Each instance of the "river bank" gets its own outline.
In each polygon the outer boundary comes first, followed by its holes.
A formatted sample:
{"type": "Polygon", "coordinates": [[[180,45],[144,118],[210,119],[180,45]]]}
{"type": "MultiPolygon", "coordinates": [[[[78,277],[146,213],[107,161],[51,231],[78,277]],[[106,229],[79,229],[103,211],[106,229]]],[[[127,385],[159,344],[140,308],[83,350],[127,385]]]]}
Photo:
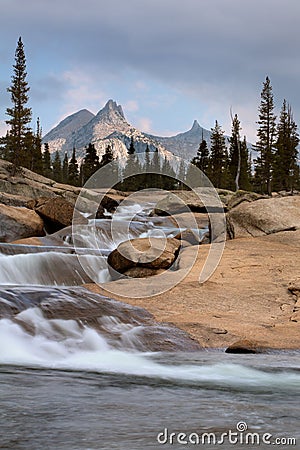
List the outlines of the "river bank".
{"type": "MultiPolygon", "coordinates": [[[[297,303],[297,293],[299,294],[299,284],[298,268],[300,264],[300,230],[274,234],[260,237],[227,241],[223,255],[219,265],[209,281],[199,285],[198,279],[201,269],[208,252],[208,246],[199,246],[197,261],[188,276],[170,291],[154,297],[138,299],[126,297],[127,303],[145,308],[159,321],[171,323],[187,332],[205,348],[226,347],[239,340],[247,339],[256,344],[257,348],[284,349],[300,349],[299,315],[297,303]]],[[[113,282],[120,284],[125,292],[133,288],[130,280],[121,280],[113,282]]],[[[104,292],[98,285],[89,285],[85,286],[94,292],[104,292]]],[[[186,257],[191,250],[188,248],[183,251],[186,257]]]]}

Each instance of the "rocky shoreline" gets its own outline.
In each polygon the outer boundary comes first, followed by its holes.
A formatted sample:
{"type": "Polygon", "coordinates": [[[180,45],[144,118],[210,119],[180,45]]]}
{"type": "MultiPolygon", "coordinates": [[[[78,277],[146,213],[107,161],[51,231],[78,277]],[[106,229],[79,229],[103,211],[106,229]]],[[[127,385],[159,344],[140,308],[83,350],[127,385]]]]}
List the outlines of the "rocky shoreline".
{"type": "MultiPolygon", "coordinates": [[[[235,353],[243,352],[254,353],[271,349],[300,349],[300,195],[266,197],[252,193],[223,191],[219,194],[226,212],[227,240],[221,261],[212,277],[204,283],[199,284],[199,275],[210,249],[209,234],[200,239],[192,230],[183,231],[169,241],[169,246],[164,255],[150,263],[134,253],[123,244],[126,257],[118,255],[118,249],[111,253],[109,260],[115,265],[114,269],[135,279],[114,277],[116,281],[112,281],[120,292],[136,292],[131,296],[113,295],[93,283],[84,284],[87,291],[79,287],[81,293],[91,291],[95,294],[107,295],[128,304],[128,308],[142,308],[148,311],[156,325],[164,329],[163,339],[147,348],[184,350],[183,346],[169,346],[166,329],[173,337],[177,326],[178,335],[188,333],[191,339],[185,337],[186,349],[215,348],[226,348],[235,353]],[[176,261],[179,272],[196,250],[197,257],[192,269],[183,281],[167,292],[151,297],[139,298],[139,289],[144,281],[140,277],[154,277],[170,267],[176,261]]],[[[2,242],[35,246],[50,246],[62,245],[68,229],[72,222],[74,206],[81,189],[59,184],[24,169],[22,177],[10,177],[9,163],[0,160],[0,238],[2,242]]],[[[175,194],[180,198],[177,206],[173,198],[164,197],[159,201],[152,215],[154,220],[156,216],[175,224],[185,219],[186,209],[181,207],[183,201],[193,212],[196,223],[203,228],[208,222],[208,217],[202,202],[191,193],[184,191],[175,194]]],[[[97,217],[103,218],[106,211],[112,211],[127,195],[113,190],[104,200],[103,205],[98,208],[97,217]]],[[[136,251],[145,252],[149,251],[147,242],[137,238],[136,251]]],[[[72,253],[72,248],[66,247],[66,253],[72,253]]]]}
{"type": "MultiPolygon", "coordinates": [[[[257,351],[272,349],[300,349],[300,280],[298,268],[300,263],[300,230],[292,232],[286,232],[255,238],[246,238],[227,241],[221,262],[209,281],[199,285],[199,274],[208,251],[208,246],[200,246],[197,261],[190,274],[178,285],[168,292],[155,297],[139,299],[122,299],[132,305],[143,307],[153,314],[156,320],[170,323],[187,332],[204,348],[225,348],[238,343],[246,348],[250,345],[257,351]]],[[[132,289],[130,280],[121,280],[114,283],[122,283],[122,289],[132,289]]],[[[88,285],[87,287],[94,292],[104,292],[98,285],[88,285]]],[[[190,247],[183,251],[188,254],[190,247]]]]}

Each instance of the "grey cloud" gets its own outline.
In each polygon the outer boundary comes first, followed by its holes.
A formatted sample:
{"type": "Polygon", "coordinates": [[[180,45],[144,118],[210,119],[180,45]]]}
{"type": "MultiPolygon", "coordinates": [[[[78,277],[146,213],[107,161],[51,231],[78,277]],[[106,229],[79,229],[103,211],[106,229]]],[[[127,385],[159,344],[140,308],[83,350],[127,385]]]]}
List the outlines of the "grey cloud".
{"type": "Polygon", "coordinates": [[[247,102],[247,97],[260,96],[258,91],[265,77],[269,75],[274,86],[274,92],[278,98],[287,97],[293,104],[300,119],[300,93],[297,88],[300,71],[300,63],[298,57],[298,45],[300,41],[300,28],[298,24],[300,5],[299,0],[254,0],[250,1],[232,0],[143,0],[78,0],[28,1],[16,0],[10,2],[2,13],[3,24],[1,32],[8,33],[11,42],[14,32],[19,29],[34,56],[40,52],[70,66],[78,64],[88,71],[122,71],[127,67],[200,97],[204,95],[202,84],[213,92],[205,92],[208,97],[222,91],[228,100],[247,102]],[[14,28],[10,25],[13,18],[14,28]]]}
{"type": "Polygon", "coordinates": [[[53,101],[53,96],[55,96],[56,100],[60,100],[63,96],[64,91],[67,87],[66,81],[61,79],[61,77],[56,76],[47,74],[49,75],[35,79],[35,83],[32,83],[31,89],[31,93],[30,97],[34,100],[43,101],[53,101]]]}

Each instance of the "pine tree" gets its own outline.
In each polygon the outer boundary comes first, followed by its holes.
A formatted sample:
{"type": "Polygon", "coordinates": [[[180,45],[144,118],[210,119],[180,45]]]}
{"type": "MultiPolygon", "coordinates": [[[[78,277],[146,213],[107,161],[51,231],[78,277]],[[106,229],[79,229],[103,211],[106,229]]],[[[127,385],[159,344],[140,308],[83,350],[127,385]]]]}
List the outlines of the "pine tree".
{"type": "Polygon", "coordinates": [[[241,145],[240,132],[241,128],[239,119],[236,113],[232,121],[232,129],[231,136],[229,140],[230,144],[229,151],[229,189],[238,191],[240,188],[240,184],[241,162],[241,145]]]}
{"type": "Polygon", "coordinates": [[[68,183],[69,173],[69,164],[67,152],[65,152],[65,153],[62,166],[62,181],[65,185],[66,184],[68,183]]]}
{"type": "MultiPolygon", "coordinates": [[[[40,120],[41,119],[37,118],[37,125],[36,134],[31,136],[30,132],[28,138],[30,139],[32,136],[32,144],[31,149],[32,147],[31,156],[31,161],[30,170],[40,174],[43,174],[43,168],[42,147],[42,129],[40,124],[40,120]]],[[[28,142],[28,146],[30,145],[28,142]]]]}
{"type": "Polygon", "coordinates": [[[139,189],[141,182],[141,177],[138,177],[135,175],[141,173],[141,168],[138,159],[136,158],[135,151],[133,136],[131,138],[130,145],[127,151],[128,155],[127,161],[123,173],[123,179],[122,188],[123,190],[132,191],[139,189]]]}
{"type": "Polygon", "coordinates": [[[144,158],[144,162],[143,169],[144,173],[143,182],[144,188],[151,188],[152,183],[151,178],[152,180],[152,175],[150,171],[151,167],[150,152],[150,150],[148,143],[145,150],[144,158]]]}
{"type": "Polygon", "coordinates": [[[61,182],[62,180],[62,172],[61,159],[58,151],[56,151],[52,167],[53,179],[58,182],[61,182]]]}
{"type": "Polygon", "coordinates": [[[105,153],[103,154],[100,162],[99,165],[100,168],[105,166],[106,165],[110,163],[114,160],[114,156],[111,145],[108,145],[105,150],[105,153]]]}
{"type": "Polygon", "coordinates": [[[229,139],[230,145],[229,149],[228,180],[228,189],[236,191],[240,189],[245,190],[251,190],[251,162],[249,166],[249,154],[245,136],[243,141],[241,141],[240,134],[241,129],[240,122],[236,113],[232,121],[232,131],[231,136],[229,139]]]}
{"type": "Polygon", "coordinates": [[[178,181],[177,186],[177,188],[182,190],[183,189],[185,188],[185,184],[187,176],[186,165],[184,159],[180,159],[180,162],[177,174],[178,181]]]}
{"type": "Polygon", "coordinates": [[[31,158],[30,155],[30,148],[28,148],[28,144],[32,145],[32,140],[30,143],[29,135],[32,134],[31,128],[28,126],[31,120],[32,115],[31,108],[26,106],[29,99],[28,94],[30,89],[26,80],[27,73],[26,70],[26,60],[21,36],[18,41],[15,56],[14,72],[11,85],[7,90],[11,94],[12,108],[7,108],[6,113],[10,118],[10,119],[6,121],[10,128],[6,140],[6,156],[14,165],[15,169],[21,165],[25,165],[26,167],[30,167],[31,158]]]}
{"type": "Polygon", "coordinates": [[[227,158],[225,142],[224,133],[216,119],[215,127],[211,129],[211,152],[209,160],[208,175],[210,179],[214,186],[219,188],[224,187],[224,176],[226,168],[227,162],[227,158]]]}
{"type": "Polygon", "coordinates": [[[239,187],[242,190],[252,190],[252,186],[251,182],[252,180],[251,163],[251,159],[247,145],[246,137],[244,135],[244,139],[241,143],[241,166],[240,170],[239,187]]]}
{"type": "Polygon", "coordinates": [[[84,185],[83,167],[83,161],[80,165],[79,170],[79,185],[82,186],[84,185]]]}
{"type": "Polygon", "coordinates": [[[256,148],[259,153],[259,157],[255,160],[255,178],[261,192],[271,195],[272,189],[272,169],[274,153],[274,147],[276,135],[276,117],[274,113],[274,102],[271,83],[269,78],[266,77],[261,94],[261,102],[259,108],[259,118],[258,122],[259,127],[257,133],[258,140],[256,144],[256,148]]]}
{"type": "Polygon", "coordinates": [[[277,127],[277,137],[276,148],[274,156],[273,173],[273,184],[274,190],[280,191],[281,190],[287,190],[285,191],[293,190],[297,176],[297,160],[298,152],[297,147],[299,143],[299,136],[297,130],[297,126],[293,118],[291,107],[287,103],[284,99],[277,127]]]}
{"type": "Polygon", "coordinates": [[[203,172],[207,174],[209,162],[209,151],[206,140],[204,139],[203,134],[203,129],[202,132],[202,139],[199,146],[197,153],[197,155],[193,158],[191,162],[203,172]]]}
{"type": "Polygon", "coordinates": [[[174,190],[177,184],[175,171],[174,170],[172,166],[166,156],[165,157],[162,166],[162,173],[163,173],[161,181],[161,185],[162,189],[169,190],[174,190]]]}
{"type": "Polygon", "coordinates": [[[48,178],[51,178],[53,174],[52,172],[51,163],[51,158],[49,150],[49,145],[50,144],[46,143],[44,145],[44,151],[42,155],[43,171],[43,175],[48,178]]]}
{"type": "Polygon", "coordinates": [[[151,161],[150,170],[152,174],[151,181],[152,179],[152,187],[154,188],[158,188],[158,189],[162,188],[161,166],[161,161],[159,153],[158,148],[155,148],[155,151],[153,152],[153,156],[151,161]]]}
{"type": "Polygon", "coordinates": [[[128,151],[128,153],[129,155],[133,155],[135,153],[135,149],[134,144],[133,136],[131,136],[130,145],[128,151]]]}
{"type": "Polygon", "coordinates": [[[82,165],[83,185],[100,167],[99,162],[99,158],[97,154],[94,144],[89,143],[88,147],[86,148],[86,152],[82,165]]]}
{"type": "Polygon", "coordinates": [[[76,152],[75,147],[73,147],[72,156],[69,162],[68,173],[68,184],[75,185],[73,186],[77,186],[81,185],[78,164],[76,157],[76,152]]]}

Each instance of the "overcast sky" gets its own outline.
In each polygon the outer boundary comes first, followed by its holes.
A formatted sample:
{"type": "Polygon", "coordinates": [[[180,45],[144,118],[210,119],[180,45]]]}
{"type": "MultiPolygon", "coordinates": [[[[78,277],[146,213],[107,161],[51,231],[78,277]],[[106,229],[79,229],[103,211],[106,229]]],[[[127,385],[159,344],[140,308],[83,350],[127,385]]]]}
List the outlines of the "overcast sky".
{"type": "Polygon", "coordinates": [[[6,90],[10,83],[15,50],[18,37],[22,36],[26,54],[30,99],[34,120],[39,116],[45,133],[67,115],[84,108],[96,113],[111,98],[122,104],[126,117],[131,124],[145,131],[161,135],[170,135],[189,129],[194,119],[209,130],[217,119],[226,132],[230,134],[230,108],[239,115],[243,130],[249,140],[254,141],[258,108],[262,84],[267,74],[271,80],[278,114],[284,97],[292,106],[296,122],[300,121],[300,4],[298,0],[52,0],[0,0],[0,118],[3,131],[6,107],[10,105],[10,98],[6,90]]]}

